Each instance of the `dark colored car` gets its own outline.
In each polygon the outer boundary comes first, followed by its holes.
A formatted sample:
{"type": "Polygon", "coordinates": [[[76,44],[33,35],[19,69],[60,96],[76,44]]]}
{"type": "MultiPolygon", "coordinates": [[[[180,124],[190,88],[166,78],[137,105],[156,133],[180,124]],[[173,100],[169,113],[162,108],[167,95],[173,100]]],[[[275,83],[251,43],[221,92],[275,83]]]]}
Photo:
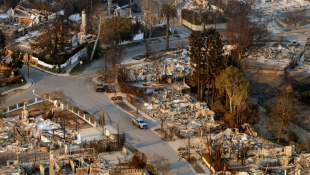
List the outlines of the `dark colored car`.
{"type": "Polygon", "coordinates": [[[104,92],[104,88],[103,84],[96,84],[95,88],[96,90],[96,92],[104,92]]]}

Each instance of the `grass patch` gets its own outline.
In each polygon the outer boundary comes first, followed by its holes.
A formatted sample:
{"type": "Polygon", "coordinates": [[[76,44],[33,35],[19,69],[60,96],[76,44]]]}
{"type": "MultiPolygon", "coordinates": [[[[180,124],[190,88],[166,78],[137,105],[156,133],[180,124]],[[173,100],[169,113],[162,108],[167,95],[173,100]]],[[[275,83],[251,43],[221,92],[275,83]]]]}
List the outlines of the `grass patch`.
{"type": "Polygon", "coordinates": [[[12,91],[11,91],[3,95],[2,98],[4,98],[17,94],[22,92],[26,90],[24,89],[17,89],[12,91]]]}
{"type": "Polygon", "coordinates": [[[198,163],[194,162],[190,162],[190,164],[193,168],[197,174],[202,173],[206,173],[204,170],[198,163]]]}
{"type": "Polygon", "coordinates": [[[75,75],[79,74],[88,66],[95,61],[96,61],[95,59],[91,60],[87,59],[85,60],[84,60],[82,65],[79,64],[79,63],[71,70],[69,74],[71,75],[75,75]]]}
{"type": "Polygon", "coordinates": [[[125,147],[133,153],[131,154],[136,154],[140,153],[133,145],[127,142],[125,142],[125,147]]]}
{"type": "Polygon", "coordinates": [[[0,92],[4,92],[12,89],[20,87],[27,84],[27,80],[25,78],[23,83],[12,84],[1,87],[0,88],[0,92]]]}
{"type": "MultiPolygon", "coordinates": [[[[287,146],[287,144],[284,140],[280,139],[279,145],[286,146],[287,146]]],[[[277,141],[277,139],[268,139],[272,142],[278,144],[277,141]]]]}

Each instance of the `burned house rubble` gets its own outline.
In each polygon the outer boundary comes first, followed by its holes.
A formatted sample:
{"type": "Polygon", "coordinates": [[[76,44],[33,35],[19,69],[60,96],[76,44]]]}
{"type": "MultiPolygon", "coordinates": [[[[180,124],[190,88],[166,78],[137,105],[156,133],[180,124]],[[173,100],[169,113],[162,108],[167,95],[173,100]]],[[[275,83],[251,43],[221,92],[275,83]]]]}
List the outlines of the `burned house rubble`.
{"type": "Polygon", "coordinates": [[[293,68],[300,59],[302,56],[304,52],[304,48],[303,47],[299,47],[295,48],[295,47],[288,48],[288,47],[281,44],[276,45],[278,46],[265,46],[261,48],[256,51],[254,51],[245,59],[248,61],[255,62],[266,65],[270,65],[278,67],[284,69],[292,65],[291,68],[293,68]]]}
{"type": "Polygon", "coordinates": [[[175,77],[180,79],[190,75],[191,72],[190,59],[187,55],[188,51],[184,48],[182,52],[172,51],[174,52],[167,52],[161,55],[158,55],[158,59],[150,60],[124,67],[127,74],[127,78],[129,82],[139,82],[137,83],[131,83],[132,85],[137,86],[143,87],[144,82],[149,82],[151,81],[156,82],[161,80],[165,76],[170,78],[175,77]]]}
{"type": "Polygon", "coordinates": [[[50,100],[54,97],[45,94],[43,98],[35,99],[0,109],[3,116],[0,120],[0,174],[9,174],[13,173],[22,174],[89,174],[96,173],[108,175],[111,171],[116,173],[139,172],[144,171],[136,169],[128,171],[131,168],[117,169],[118,158],[124,157],[127,153],[124,147],[125,139],[125,134],[115,132],[110,126],[105,126],[105,135],[102,135],[101,131],[96,128],[97,124],[90,116],[89,114],[73,106],[68,105],[64,100],[50,100]]]}
{"type": "MultiPolygon", "coordinates": [[[[8,151],[13,151],[17,153],[25,153],[37,149],[43,152],[47,152],[53,149],[53,147],[58,147],[57,144],[64,142],[81,142],[79,139],[80,137],[78,132],[69,132],[64,129],[59,123],[54,122],[49,119],[43,119],[42,115],[34,116],[30,116],[27,109],[27,104],[26,101],[20,115],[12,116],[9,113],[7,118],[1,118],[1,124],[0,135],[1,139],[0,144],[1,148],[0,148],[3,152],[8,151]]],[[[61,109],[54,108],[52,109],[56,111],[61,109]]]]}
{"type": "MultiPolygon", "coordinates": [[[[191,150],[191,156],[201,160],[203,164],[209,168],[213,174],[217,173],[231,174],[235,173],[244,174],[269,174],[280,175],[284,174],[291,175],[296,174],[300,175],[309,173],[309,164],[310,158],[309,154],[303,153],[297,153],[294,145],[288,146],[282,146],[261,138],[257,134],[249,125],[245,124],[240,130],[236,128],[229,128],[218,133],[212,132],[203,136],[197,144],[192,145],[191,150]]],[[[187,148],[179,149],[180,154],[183,155],[187,148]]]]}

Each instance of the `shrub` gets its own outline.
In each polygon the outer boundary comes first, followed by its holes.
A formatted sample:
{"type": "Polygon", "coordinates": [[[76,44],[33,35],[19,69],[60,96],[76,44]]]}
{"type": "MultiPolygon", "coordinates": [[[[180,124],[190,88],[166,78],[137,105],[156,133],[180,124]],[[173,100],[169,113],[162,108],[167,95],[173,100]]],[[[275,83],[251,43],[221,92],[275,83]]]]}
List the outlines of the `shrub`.
{"type": "Polygon", "coordinates": [[[299,101],[303,102],[307,104],[310,104],[310,91],[304,91],[304,92],[300,94],[299,101]]]}
{"type": "Polygon", "coordinates": [[[228,110],[224,115],[224,121],[227,125],[227,126],[231,128],[235,127],[236,120],[235,119],[235,115],[230,113],[228,110]]]}
{"type": "Polygon", "coordinates": [[[118,99],[115,97],[111,97],[111,100],[116,101],[118,99]]]}
{"type": "Polygon", "coordinates": [[[21,79],[24,79],[24,77],[21,73],[20,75],[12,77],[9,77],[7,80],[7,84],[16,84],[21,82],[21,79]]]}
{"type": "Polygon", "coordinates": [[[11,69],[6,69],[8,70],[4,70],[3,73],[5,77],[9,77],[11,74],[11,69]]]}
{"type": "Polygon", "coordinates": [[[132,97],[128,94],[126,94],[126,98],[129,103],[132,103],[132,97]]]}
{"type": "Polygon", "coordinates": [[[68,53],[68,58],[72,57],[74,55],[86,47],[88,44],[86,41],[85,43],[84,43],[80,45],[69,54],[68,53]]]}
{"type": "Polygon", "coordinates": [[[223,104],[219,101],[217,101],[213,104],[211,104],[211,107],[210,105],[212,111],[214,111],[216,113],[225,113],[227,110],[223,104]]]}
{"type": "MultiPolygon", "coordinates": [[[[101,49],[100,43],[98,40],[96,47],[93,57],[94,59],[98,59],[101,55],[100,53],[101,49]]],[[[90,58],[91,57],[91,53],[92,54],[95,43],[96,42],[91,42],[93,43],[89,43],[87,46],[87,54],[90,58]]]]}
{"type": "Polygon", "coordinates": [[[8,84],[7,81],[8,80],[0,80],[0,88],[2,86],[6,86],[8,84]]]}
{"type": "Polygon", "coordinates": [[[122,96],[117,96],[117,98],[116,96],[117,100],[122,100],[122,96]]]}

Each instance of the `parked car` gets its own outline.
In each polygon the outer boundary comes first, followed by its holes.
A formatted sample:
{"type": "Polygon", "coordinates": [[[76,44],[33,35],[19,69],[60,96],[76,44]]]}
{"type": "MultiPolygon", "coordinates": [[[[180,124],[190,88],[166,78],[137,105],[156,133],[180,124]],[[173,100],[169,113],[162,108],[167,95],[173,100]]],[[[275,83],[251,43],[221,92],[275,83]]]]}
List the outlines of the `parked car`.
{"type": "Polygon", "coordinates": [[[96,84],[95,87],[96,92],[104,92],[104,88],[103,84],[96,84]]]}
{"type": "Polygon", "coordinates": [[[136,125],[141,129],[147,129],[147,125],[145,121],[143,119],[139,118],[132,118],[132,122],[135,126],[136,125]]]}

